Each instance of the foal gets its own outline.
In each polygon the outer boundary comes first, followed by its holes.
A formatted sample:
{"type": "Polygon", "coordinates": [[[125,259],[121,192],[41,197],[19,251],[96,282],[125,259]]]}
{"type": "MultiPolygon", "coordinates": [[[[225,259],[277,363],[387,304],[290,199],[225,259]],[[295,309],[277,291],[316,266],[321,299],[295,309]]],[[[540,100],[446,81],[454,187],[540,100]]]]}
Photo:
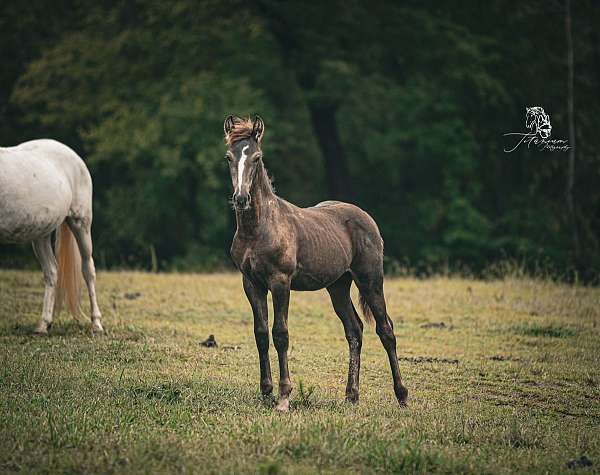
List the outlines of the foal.
{"type": "Polygon", "coordinates": [[[363,325],[350,299],[350,287],[353,280],[358,287],[363,314],[368,321],[375,319],[377,332],[388,355],[396,397],[402,406],[406,403],[408,392],[401,382],[392,322],[387,313],[383,290],[383,242],[375,222],[366,212],[353,205],[336,201],[327,201],[310,208],[300,208],[275,195],[262,161],[261,141],[264,133],[264,123],[258,116],[253,120],[230,116],[224,122],[225,139],[228,147],[227,154],[234,193],[233,197],[237,226],[231,249],[233,261],[243,275],[243,287],[253,311],[255,336],[260,362],[260,389],[265,396],[271,394],[273,388],[268,352],[269,344],[267,298],[268,290],[272,293],[274,310],[273,339],[278,355],[280,376],[278,410],[289,411],[289,397],[292,387],[288,370],[288,329],[287,322],[290,290],[308,291],[327,288],[335,311],[342,322],[349,347],[349,367],[346,391],[346,401],[357,402],[359,398],[359,375],[363,325]]]}

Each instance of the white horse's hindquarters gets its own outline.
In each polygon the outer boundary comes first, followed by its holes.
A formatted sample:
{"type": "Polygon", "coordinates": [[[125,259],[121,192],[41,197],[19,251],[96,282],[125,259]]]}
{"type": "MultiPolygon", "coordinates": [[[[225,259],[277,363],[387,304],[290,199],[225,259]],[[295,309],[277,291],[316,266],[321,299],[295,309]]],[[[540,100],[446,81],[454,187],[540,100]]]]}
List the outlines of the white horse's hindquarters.
{"type": "MultiPolygon", "coordinates": [[[[63,168],[73,168],[72,158],[57,152],[56,143],[51,141],[33,141],[14,148],[0,149],[0,242],[27,242],[49,233],[56,229],[69,213],[73,196],[70,174],[65,172],[63,168]],[[48,153],[48,142],[55,153],[48,153]]],[[[70,151],[67,147],[63,149],[70,151]]]]}
{"type": "Polygon", "coordinates": [[[45,334],[51,326],[56,296],[65,293],[76,315],[78,305],[77,276],[82,271],[89,293],[93,331],[102,332],[101,315],[96,299],[95,288],[95,277],[90,230],[92,217],[92,186],[90,174],[81,158],[70,148],[53,140],[29,141],[15,147],[0,148],[0,241],[12,242],[33,241],[35,251],[44,273],[45,289],[43,312],[36,333],[45,334]],[[70,218],[58,240],[59,248],[58,263],[52,250],[50,233],[63,224],[66,218],[70,218]],[[80,254],[83,261],[78,263],[80,254]]]}

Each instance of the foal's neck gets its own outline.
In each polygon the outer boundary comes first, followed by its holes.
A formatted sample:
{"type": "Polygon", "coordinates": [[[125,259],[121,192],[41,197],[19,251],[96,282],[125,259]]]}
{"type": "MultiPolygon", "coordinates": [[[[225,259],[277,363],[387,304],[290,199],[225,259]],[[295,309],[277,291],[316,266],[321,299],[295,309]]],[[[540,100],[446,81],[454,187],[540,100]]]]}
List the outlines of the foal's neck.
{"type": "Polygon", "coordinates": [[[261,231],[261,227],[272,210],[272,206],[276,198],[262,160],[257,169],[255,178],[254,178],[250,192],[251,200],[250,207],[244,211],[236,210],[236,216],[238,235],[243,238],[251,238],[261,231]]]}

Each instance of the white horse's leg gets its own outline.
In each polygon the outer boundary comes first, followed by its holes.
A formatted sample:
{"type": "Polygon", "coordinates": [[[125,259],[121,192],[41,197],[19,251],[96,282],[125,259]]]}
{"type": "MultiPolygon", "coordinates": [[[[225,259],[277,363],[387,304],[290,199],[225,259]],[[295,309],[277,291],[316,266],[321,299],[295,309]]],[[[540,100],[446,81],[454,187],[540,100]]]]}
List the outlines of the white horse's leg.
{"type": "Polygon", "coordinates": [[[67,222],[77,241],[82,261],[82,272],[88,291],[91,311],[92,331],[100,333],[104,331],[101,320],[101,313],[96,299],[95,282],[96,278],[95,267],[92,255],[91,222],[87,219],[75,218],[68,218],[67,222]]]}
{"type": "Polygon", "coordinates": [[[36,334],[46,334],[52,325],[55,299],[55,293],[57,282],[57,262],[52,248],[51,239],[51,235],[38,238],[33,243],[34,250],[42,268],[45,285],[45,291],[43,305],[43,309],[41,319],[35,331],[36,334]]]}

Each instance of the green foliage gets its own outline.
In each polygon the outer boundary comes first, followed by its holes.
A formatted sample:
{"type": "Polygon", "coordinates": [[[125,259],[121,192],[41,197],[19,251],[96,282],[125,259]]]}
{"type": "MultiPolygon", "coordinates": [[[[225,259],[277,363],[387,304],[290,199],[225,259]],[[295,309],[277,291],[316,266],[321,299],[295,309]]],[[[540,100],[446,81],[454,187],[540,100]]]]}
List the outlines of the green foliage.
{"type": "MultiPolygon", "coordinates": [[[[336,139],[349,168],[348,195],[376,218],[385,240],[388,263],[401,262],[417,270],[465,267],[478,270],[502,259],[520,259],[526,266],[543,265],[566,276],[574,268],[590,277],[600,265],[599,176],[596,91],[600,80],[591,65],[599,50],[592,33],[600,15],[589,0],[572,5],[575,36],[577,153],[575,198],[583,255],[573,255],[570,224],[564,202],[566,154],[524,149],[506,155],[502,133],[523,130],[524,107],[541,104],[551,115],[556,138],[568,138],[565,108],[564,11],[555,7],[494,0],[483,11],[476,2],[415,4],[329,2],[313,4],[264,0],[255,5],[238,1],[112,2],[96,3],[83,0],[59,9],[69,12],[61,17],[41,2],[0,6],[0,36],[7,66],[0,74],[0,135],[4,146],[40,136],[54,137],[74,147],[87,161],[95,183],[95,248],[101,265],[149,268],[154,251],[161,269],[203,270],[223,266],[235,224],[227,201],[231,190],[227,168],[223,163],[222,120],[227,114],[261,114],[266,121],[265,160],[280,195],[304,207],[333,196],[325,165],[336,161],[322,142],[336,139]],[[334,131],[320,132],[314,112],[321,107],[335,111],[334,131]]],[[[26,251],[1,250],[4,263],[17,266],[26,251]]]]}
{"type": "Polygon", "coordinates": [[[315,390],[315,386],[310,386],[306,388],[303,380],[300,380],[298,384],[298,406],[304,408],[310,408],[313,404],[312,397],[315,390]]]}
{"type": "Polygon", "coordinates": [[[576,331],[572,328],[561,326],[547,325],[543,325],[535,324],[520,328],[518,331],[522,334],[527,336],[540,337],[548,337],[561,338],[570,337],[576,335],[576,331]]]}
{"type": "Polygon", "coordinates": [[[170,383],[168,384],[159,384],[149,387],[137,386],[130,389],[130,393],[134,398],[139,397],[148,399],[152,399],[171,404],[179,403],[181,400],[182,393],[176,384],[170,383]]]}
{"type": "Polygon", "coordinates": [[[244,80],[220,79],[213,74],[205,73],[185,81],[177,90],[165,91],[151,108],[137,108],[125,107],[90,131],[85,137],[93,144],[94,153],[90,157],[89,164],[99,175],[111,179],[94,183],[98,192],[97,208],[100,212],[100,218],[109,217],[96,223],[99,238],[113,241],[120,253],[128,253],[117,257],[134,256],[132,264],[140,260],[150,245],[154,245],[160,260],[179,256],[193,258],[187,265],[211,265],[210,252],[202,250],[199,245],[219,248],[227,239],[229,230],[228,188],[225,180],[222,136],[205,132],[220,127],[223,116],[234,106],[242,110],[268,110],[258,91],[252,90],[244,80]],[[103,209],[109,210],[105,215],[103,209]]]}

